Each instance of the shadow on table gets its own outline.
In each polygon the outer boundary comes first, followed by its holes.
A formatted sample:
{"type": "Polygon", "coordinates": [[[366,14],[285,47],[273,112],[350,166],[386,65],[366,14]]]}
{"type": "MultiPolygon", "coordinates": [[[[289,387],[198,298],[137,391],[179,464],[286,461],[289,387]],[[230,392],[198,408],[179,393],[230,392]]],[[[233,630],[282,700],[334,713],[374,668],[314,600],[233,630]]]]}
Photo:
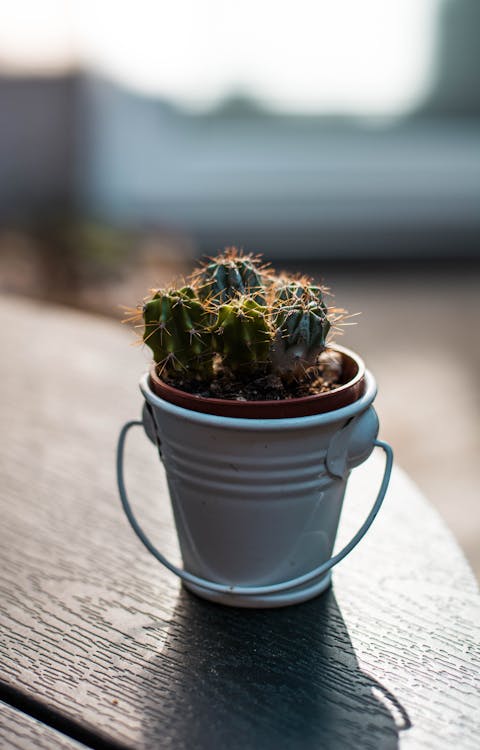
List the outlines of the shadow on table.
{"type": "Polygon", "coordinates": [[[275,610],[241,610],[210,604],[182,590],[175,609],[164,648],[148,669],[148,699],[143,703],[155,708],[142,718],[146,746],[171,746],[177,748],[226,748],[230,750],[256,748],[263,750],[289,748],[338,750],[370,748],[374,750],[392,750],[398,747],[398,732],[410,726],[407,714],[395,698],[378,683],[360,670],[348,633],[333,592],[301,605],[275,610]],[[158,688],[159,683],[164,685],[168,678],[169,692],[158,688]]]}

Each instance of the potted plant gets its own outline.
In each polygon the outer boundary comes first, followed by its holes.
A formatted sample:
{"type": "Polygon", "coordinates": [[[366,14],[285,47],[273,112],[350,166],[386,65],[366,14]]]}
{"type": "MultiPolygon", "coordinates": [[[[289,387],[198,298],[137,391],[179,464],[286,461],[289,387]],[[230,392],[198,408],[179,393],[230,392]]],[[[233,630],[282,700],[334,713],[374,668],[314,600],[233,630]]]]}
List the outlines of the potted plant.
{"type": "Polygon", "coordinates": [[[134,317],[142,328],[143,340],[153,351],[153,365],[139,384],[145,400],[142,422],[129,422],[121,431],[116,462],[121,501],[132,527],[152,555],[183,579],[185,587],[206,598],[235,606],[272,607],[300,602],[321,593],[330,583],[332,567],[350,552],[369,528],[384,498],[392,466],[392,448],[377,439],[378,420],[372,404],[376,394],[376,382],[357,354],[332,342],[333,335],[345,318],[345,312],[327,303],[328,290],[303,276],[278,275],[258,257],[231,249],[203,263],[183,285],[154,291],[134,317]],[[165,467],[184,568],[174,566],[152,544],[136,520],[127,497],[123,476],[124,443],[129,428],[142,423],[149,438],[156,444],[165,467]],[[349,472],[369,456],[375,444],[383,448],[387,458],[382,484],[369,515],[353,539],[334,557],[332,553],[349,472]]]}

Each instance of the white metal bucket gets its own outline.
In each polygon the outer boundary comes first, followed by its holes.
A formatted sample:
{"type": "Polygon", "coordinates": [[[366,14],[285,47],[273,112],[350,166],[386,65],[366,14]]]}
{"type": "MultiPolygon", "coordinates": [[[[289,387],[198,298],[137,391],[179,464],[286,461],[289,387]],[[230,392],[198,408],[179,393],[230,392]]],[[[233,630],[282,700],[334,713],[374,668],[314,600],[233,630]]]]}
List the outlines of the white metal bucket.
{"type": "Polygon", "coordinates": [[[231,605],[247,607],[276,607],[301,602],[322,592],[330,584],[331,568],[355,546],[369,528],[383,500],[388,484],[392,461],[391,447],[377,440],[378,420],[372,405],[376,392],[375,379],[367,371],[365,394],[355,403],[335,411],[311,416],[285,419],[244,419],[217,416],[191,411],[162,400],[150,388],[147,374],[142,379],[140,385],[145,401],[143,424],[150,439],[158,445],[165,468],[184,567],[182,571],[165,559],[148,539],[134,518],[126,493],[123,478],[123,451],[127,431],[138,422],[127,423],[119,439],[118,474],[120,495],[127,517],[141,540],[157,559],[182,578],[186,587],[205,598],[231,605]],[[369,457],[375,443],[385,450],[387,459],[382,485],[370,514],[351,542],[332,559],[332,555],[349,471],[369,457]]]}

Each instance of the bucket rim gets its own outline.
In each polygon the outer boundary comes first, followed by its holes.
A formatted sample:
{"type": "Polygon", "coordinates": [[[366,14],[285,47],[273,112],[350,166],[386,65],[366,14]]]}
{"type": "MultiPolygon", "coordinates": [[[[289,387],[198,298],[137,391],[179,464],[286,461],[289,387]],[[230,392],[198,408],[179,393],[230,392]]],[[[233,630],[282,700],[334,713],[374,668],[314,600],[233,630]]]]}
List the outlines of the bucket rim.
{"type": "Polygon", "coordinates": [[[294,430],[300,428],[314,427],[341,421],[345,421],[367,409],[374,400],[377,393],[377,385],[374,377],[369,370],[365,370],[365,390],[362,396],[349,405],[330,411],[312,415],[278,418],[247,418],[223,416],[191,410],[171,403],[161,398],[152,391],[149,382],[149,372],[144,373],[140,380],[139,387],[146,401],[151,405],[170,415],[188,422],[206,426],[219,427],[232,430],[253,431],[263,431],[294,430]]]}

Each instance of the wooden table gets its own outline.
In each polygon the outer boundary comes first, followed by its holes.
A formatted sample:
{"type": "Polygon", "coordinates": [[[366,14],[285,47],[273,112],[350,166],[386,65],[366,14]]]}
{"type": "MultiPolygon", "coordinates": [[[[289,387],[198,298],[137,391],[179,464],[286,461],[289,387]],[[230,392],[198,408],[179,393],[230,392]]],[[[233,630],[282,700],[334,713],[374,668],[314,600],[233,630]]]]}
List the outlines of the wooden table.
{"type": "MultiPolygon", "coordinates": [[[[24,300],[0,299],[2,326],[1,384],[2,446],[0,453],[1,548],[0,553],[0,747],[25,748],[235,748],[364,749],[417,748],[478,750],[480,739],[480,602],[475,581],[450,533],[409,479],[396,468],[384,508],[363,543],[335,570],[333,590],[310,602],[279,611],[236,610],[204,602],[182,590],[175,578],[161,568],[135,538],[120,509],[114,478],[114,448],[122,421],[140,414],[141,400],[136,384],[147,356],[128,346],[130,333],[116,324],[62,309],[43,307],[24,300]]],[[[128,482],[143,523],[171,557],[178,556],[162,471],[153,448],[138,430],[129,442],[128,482]]],[[[379,481],[383,459],[375,456],[352,474],[338,543],[352,533],[369,506],[379,481]]]]}

